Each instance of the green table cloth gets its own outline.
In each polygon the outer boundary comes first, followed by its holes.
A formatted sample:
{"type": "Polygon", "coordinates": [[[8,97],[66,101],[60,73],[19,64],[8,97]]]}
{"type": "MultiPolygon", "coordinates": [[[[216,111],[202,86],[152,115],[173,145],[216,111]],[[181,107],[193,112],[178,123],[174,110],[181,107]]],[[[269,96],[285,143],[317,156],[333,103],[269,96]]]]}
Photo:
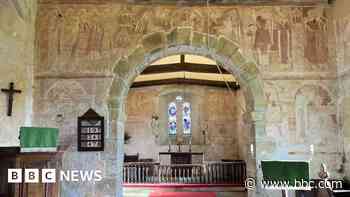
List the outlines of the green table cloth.
{"type": "Polygon", "coordinates": [[[261,165],[263,174],[263,177],[264,181],[275,181],[281,182],[288,183],[288,185],[292,187],[296,187],[296,181],[300,182],[304,181],[309,181],[309,162],[307,161],[261,161],[261,165]]]}
{"type": "Polygon", "coordinates": [[[53,152],[57,151],[58,128],[51,128],[29,127],[21,127],[20,130],[20,140],[21,152],[53,152]]]}

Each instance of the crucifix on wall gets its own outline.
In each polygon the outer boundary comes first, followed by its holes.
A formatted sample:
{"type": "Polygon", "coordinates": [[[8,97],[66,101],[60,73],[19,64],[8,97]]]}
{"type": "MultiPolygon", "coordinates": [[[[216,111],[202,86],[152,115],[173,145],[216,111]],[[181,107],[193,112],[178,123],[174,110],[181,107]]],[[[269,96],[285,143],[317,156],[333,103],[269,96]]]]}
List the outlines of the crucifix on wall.
{"type": "Polygon", "coordinates": [[[17,93],[21,93],[21,90],[17,90],[14,88],[14,84],[12,81],[9,85],[9,89],[1,89],[1,91],[5,93],[6,95],[7,93],[8,98],[8,102],[7,115],[10,116],[12,115],[12,109],[14,98],[14,94],[17,93]]]}

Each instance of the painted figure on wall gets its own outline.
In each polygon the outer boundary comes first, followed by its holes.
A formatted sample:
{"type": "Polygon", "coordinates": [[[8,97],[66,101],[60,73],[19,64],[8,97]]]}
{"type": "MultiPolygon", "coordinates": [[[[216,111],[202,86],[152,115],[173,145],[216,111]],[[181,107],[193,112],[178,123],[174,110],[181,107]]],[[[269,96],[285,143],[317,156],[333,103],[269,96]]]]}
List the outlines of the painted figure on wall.
{"type": "Polygon", "coordinates": [[[291,38],[291,34],[292,32],[289,23],[286,21],[281,21],[280,23],[276,24],[274,24],[273,44],[271,50],[274,50],[279,52],[279,55],[281,63],[286,64],[287,64],[290,59],[292,49],[291,46],[291,42],[292,42],[291,38]]]}
{"type": "Polygon", "coordinates": [[[271,40],[270,33],[267,27],[267,20],[261,16],[258,16],[256,19],[256,25],[257,27],[255,35],[254,49],[255,49],[263,53],[265,53],[268,51],[269,47],[271,44],[271,40]]]}
{"type": "Polygon", "coordinates": [[[180,9],[175,10],[170,14],[172,15],[171,20],[172,21],[171,24],[172,28],[174,28],[180,26],[190,26],[194,29],[198,31],[202,31],[206,29],[202,28],[204,27],[204,22],[202,14],[199,10],[191,8],[182,8],[180,9]]]}
{"type": "Polygon", "coordinates": [[[295,98],[295,110],[297,121],[296,142],[301,143],[314,144],[320,146],[324,146],[330,143],[331,136],[334,137],[335,127],[334,128],[335,123],[333,117],[334,111],[332,111],[334,106],[331,103],[331,98],[328,92],[322,87],[315,85],[305,85],[297,91],[295,98]],[[315,136],[321,136],[320,139],[316,141],[314,140],[315,136]]]}
{"type": "Polygon", "coordinates": [[[326,19],[323,15],[319,14],[313,12],[313,10],[310,10],[307,14],[307,18],[305,22],[305,48],[304,55],[305,57],[310,63],[318,65],[327,63],[328,57],[328,44],[327,39],[328,41],[327,32],[327,23],[326,19]]]}
{"type": "Polygon", "coordinates": [[[152,20],[152,25],[156,28],[163,29],[168,30],[166,29],[171,29],[172,23],[172,21],[168,19],[173,17],[170,15],[172,14],[171,9],[167,8],[164,8],[162,11],[156,10],[154,14],[155,15],[153,21],[152,20]]]}
{"type": "MultiPolygon", "coordinates": [[[[61,62],[58,61],[63,57],[61,56],[64,51],[63,49],[64,39],[65,33],[64,35],[65,23],[62,11],[58,9],[56,9],[51,12],[45,14],[47,18],[48,22],[47,27],[49,29],[45,30],[49,32],[47,36],[48,36],[47,42],[48,48],[47,52],[48,54],[49,65],[53,64],[57,65],[61,62]]],[[[50,70],[53,70],[57,68],[55,68],[50,68],[50,70]]]]}
{"type": "Polygon", "coordinates": [[[238,9],[234,8],[236,9],[230,9],[223,13],[222,18],[220,21],[222,21],[220,26],[221,26],[218,30],[219,33],[224,35],[233,40],[237,42],[242,42],[244,32],[243,31],[243,23],[239,12],[238,9]]]}
{"type": "Polygon", "coordinates": [[[103,49],[103,45],[104,33],[105,33],[104,29],[101,25],[97,24],[94,24],[86,22],[82,22],[78,24],[78,33],[72,48],[72,54],[70,55],[74,56],[76,55],[79,57],[89,57],[92,59],[94,59],[102,55],[103,49]]]}
{"type": "Polygon", "coordinates": [[[62,12],[59,10],[55,10],[53,18],[50,25],[52,29],[50,29],[50,33],[51,31],[54,37],[54,38],[51,40],[55,42],[50,48],[56,49],[55,51],[57,56],[61,54],[62,46],[62,38],[64,31],[63,32],[64,24],[64,18],[62,12]]]}
{"type": "Polygon", "coordinates": [[[88,44],[86,50],[86,54],[90,55],[93,58],[102,55],[103,44],[104,34],[104,29],[101,25],[97,24],[94,24],[90,26],[89,31],[88,44]]]}
{"type": "Polygon", "coordinates": [[[284,90],[283,89],[274,83],[270,81],[268,81],[264,83],[265,92],[267,105],[267,112],[265,113],[269,114],[266,118],[266,131],[267,135],[273,138],[277,139],[288,134],[282,127],[282,123],[284,119],[283,115],[281,115],[282,111],[283,111],[280,98],[280,92],[284,90]]]}
{"type": "Polygon", "coordinates": [[[350,17],[347,17],[344,21],[344,27],[343,25],[344,31],[341,32],[344,34],[344,65],[349,65],[350,63],[350,17]]]}
{"type": "Polygon", "coordinates": [[[253,48],[255,51],[256,56],[258,64],[264,65],[268,65],[270,61],[270,56],[271,38],[270,32],[268,28],[268,23],[267,19],[262,16],[257,16],[256,21],[256,29],[254,39],[254,43],[253,48]]]}
{"type": "Polygon", "coordinates": [[[282,14],[287,12],[284,12],[286,11],[280,9],[277,13],[278,19],[272,25],[272,30],[273,28],[272,35],[272,43],[271,50],[277,52],[281,63],[286,64],[290,61],[292,49],[292,29],[291,24],[288,17],[290,15],[286,14],[282,14]]]}

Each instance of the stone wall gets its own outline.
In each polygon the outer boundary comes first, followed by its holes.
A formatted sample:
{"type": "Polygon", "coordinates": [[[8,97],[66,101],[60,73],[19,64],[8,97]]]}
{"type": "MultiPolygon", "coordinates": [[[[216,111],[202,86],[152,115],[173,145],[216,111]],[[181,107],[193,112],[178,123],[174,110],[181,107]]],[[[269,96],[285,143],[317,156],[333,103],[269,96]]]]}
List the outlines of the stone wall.
{"type": "Polygon", "coordinates": [[[344,140],[344,146],[342,158],[344,163],[341,169],[345,174],[346,177],[349,181],[350,177],[350,160],[349,162],[350,154],[350,148],[349,144],[350,140],[350,116],[349,112],[350,106],[350,96],[349,92],[350,82],[350,77],[349,73],[350,69],[350,18],[349,10],[350,12],[350,2],[345,0],[338,0],[335,4],[333,14],[334,19],[333,23],[335,27],[336,47],[336,62],[338,70],[338,81],[339,85],[338,102],[338,113],[339,129],[341,133],[344,140]]]}
{"type": "MultiPolygon", "coordinates": [[[[69,183],[62,183],[62,192],[68,196],[76,196],[88,194],[95,196],[111,196],[115,194],[115,183],[120,191],[121,163],[117,163],[124,152],[123,148],[124,116],[124,100],[134,77],[149,63],[168,54],[189,52],[201,55],[207,55],[216,60],[220,60],[220,55],[227,57],[221,63],[240,80],[247,110],[241,117],[248,132],[246,136],[240,136],[240,140],[255,144],[256,159],[295,159],[311,160],[311,176],[316,178],[321,162],[327,163],[333,177],[341,177],[343,144],[341,133],[338,128],[337,107],[338,84],[336,79],[337,69],[335,62],[335,41],[332,20],[332,7],[268,6],[196,6],[190,7],[133,5],[113,3],[101,4],[58,4],[44,3],[40,5],[37,23],[37,63],[35,67],[34,119],[36,124],[44,126],[56,126],[60,128],[61,149],[66,151],[63,158],[63,167],[68,169],[78,166],[90,169],[102,168],[105,173],[105,182],[90,187],[69,183]],[[91,106],[107,118],[106,151],[99,153],[76,153],[76,118],[84,113],[91,106]],[[64,120],[59,122],[55,119],[58,114],[63,114],[64,120]],[[314,152],[309,151],[313,144],[314,152]]],[[[249,160],[250,170],[254,176],[256,164],[254,160],[249,160]]],[[[250,147],[245,147],[242,151],[246,158],[250,147]]]]}
{"type": "Polygon", "coordinates": [[[8,88],[10,82],[15,82],[15,88],[22,90],[22,94],[14,94],[13,112],[11,117],[7,117],[8,98],[5,93],[0,92],[0,147],[19,146],[19,126],[31,125],[32,113],[32,98],[33,74],[34,56],[35,52],[34,48],[35,32],[36,4],[36,0],[27,0],[23,1],[19,0],[6,0],[0,2],[0,84],[0,88],[8,88]]]}
{"type": "Polygon", "coordinates": [[[333,33],[329,31],[329,8],[320,6],[316,7],[270,6],[257,7],[241,6],[210,6],[209,8],[202,6],[187,7],[123,4],[112,3],[99,5],[93,4],[41,4],[39,14],[37,33],[41,38],[38,42],[38,65],[35,69],[36,76],[42,76],[72,73],[106,73],[111,72],[116,61],[134,50],[144,35],[154,32],[163,31],[169,31],[177,27],[192,27],[194,31],[216,35],[223,35],[227,38],[236,42],[246,57],[253,59],[257,62],[261,71],[265,73],[306,73],[310,74],[330,72],[334,72],[335,68],[330,64],[332,55],[329,48],[329,36],[333,33]]]}
{"type": "MultiPolygon", "coordinates": [[[[249,132],[242,130],[238,109],[240,110],[239,105],[245,105],[240,103],[242,99],[239,91],[232,94],[225,88],[220,88],[204,86],[188,85],[165,85],[161,86],[138,88],[134,88],[130,90],[127,100],[127,120],[125,124],[125,131],[131,138],[125,146],[125,154],[134,154],[139,153],[141,158],[151,158],[157,161],[159,152],[167,152],[170,140],[172,151],[177,151],[176,143],[176,139],[168,137],[168,119],[167,108],[169,103],[175,101],[175,96],[179,95],[184,96],[184,101],[191,103],[192,135],[192,151],[197,152],[204,152],[206,161],[219,161],[222,159],[242,159],[239,154],[241,147],[246,146],[248,142],[239,141],[239,137],[244,132],[249,132]],[[158,121],[152,123],[152,114],[159,117],[158,121]],[[201,132],[205,130],[205,135],[201,132]]],[[[179,115],[178,120],[178,140],[182,140],[185,144],[189,144],[189,138],[182,135],[181,120],[179,115]]],[[[181,151],[188,151],[190,146],[184,145],[181,151]]],[[[178,113],[183,113],[179,110],[178,113]]]]}

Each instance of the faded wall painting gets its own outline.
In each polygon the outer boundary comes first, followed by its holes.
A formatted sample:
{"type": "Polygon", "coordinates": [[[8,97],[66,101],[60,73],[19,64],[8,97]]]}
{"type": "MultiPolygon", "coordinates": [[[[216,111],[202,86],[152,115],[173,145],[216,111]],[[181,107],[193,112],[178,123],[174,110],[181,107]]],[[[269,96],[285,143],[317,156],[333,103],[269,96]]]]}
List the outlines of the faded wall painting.
{"type": "Polygon", "coordinates": [[[305,13],[306,17],[305,19],[306,37],[305,41],[306,44],[304,52],[305,58],[313,65],[321,65],[327,63],[328,57],[328,44],[327,39],[328,41],[327,24],[327,19],[325,15],[324,10],[320,9],[316,9],[314,10],[310,10],[305,13]]]}
{"type": "Polygon", "coordinates": [[[82,4],[74,6],[62,4],[41,4],[40,8],[37,33],[41,39],[38,41],[39,63],[36,69],[37,73],[56,72],[110,72],[114,64],[119,58],[128,54],[136,47],[143,35],[159,31],[170,31],[177,27],[192,27],[194,31],[226,36],[227,38],[237,42],[245,55],[257,61],[264,72],[285,71],[290,72],[295,71],[294,64],[304,71],[328,71],[328,37],[329,33],[327,25],[328,18],[325,14],[325,8],[301,7],[226,7],[212,6],[208,8],[204,7],[149,6],[136,6],[115,3],[107,6],[82,4]]]}
{"type": "Polygon", "coordinates": [[[296,94],[295,100],[296,126],[296,136],[297,142],[310,145],[313,144],[318,148],[326,150],[328,146],[332,145],[332,143],[339,138],[337,130],[336,108],[333,102],[332,97],[328,91],[323,88],[319,86],[312,85],[308,85],[299,89],[296,94]],[[322,135],[322,138],[317,137],[322,135]]]}

